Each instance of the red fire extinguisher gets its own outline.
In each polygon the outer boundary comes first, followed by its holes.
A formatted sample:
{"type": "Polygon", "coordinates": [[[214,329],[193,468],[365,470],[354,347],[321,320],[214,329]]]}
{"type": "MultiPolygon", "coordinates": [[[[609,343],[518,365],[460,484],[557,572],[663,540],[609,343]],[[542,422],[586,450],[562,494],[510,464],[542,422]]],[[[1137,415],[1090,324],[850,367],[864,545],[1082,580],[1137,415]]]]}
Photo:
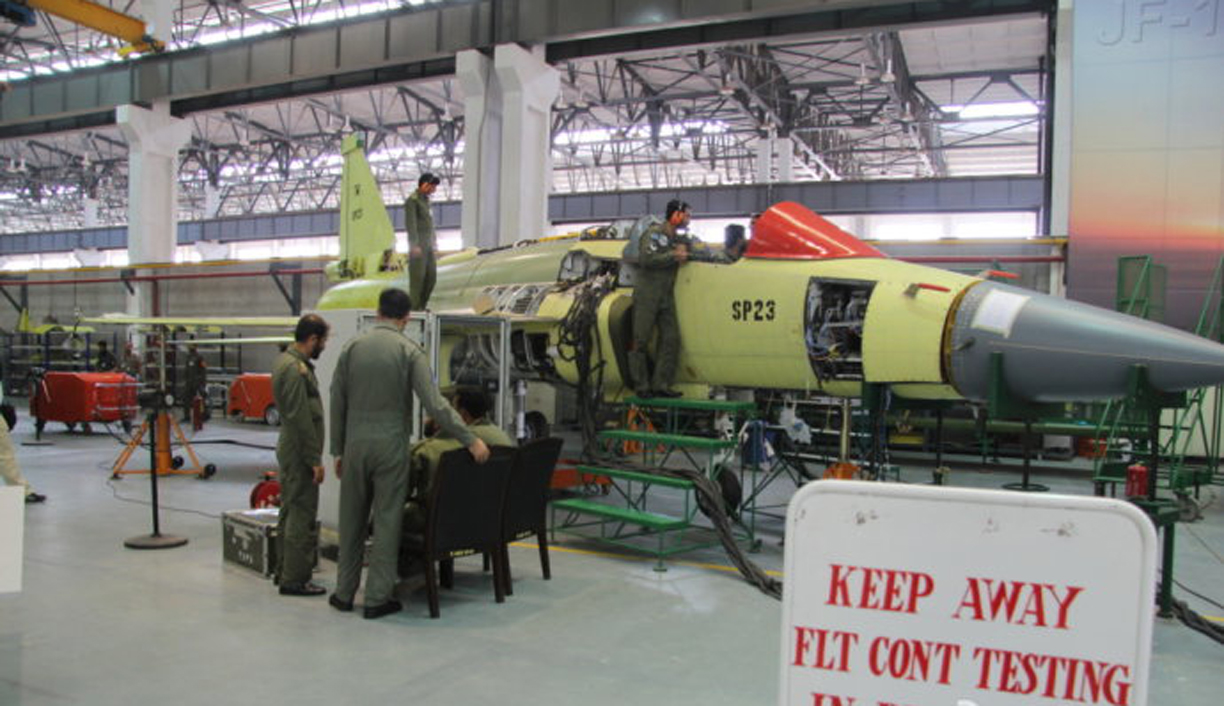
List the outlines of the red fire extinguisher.
{"type": "Polygon", "coordinates": [[[1147,496],[1148,478],[1148,468],[1142,464],[1136,463],[1127,467],[1126,487],[1125,490],[1126,496],[1130,498],[1137,498],[1147,496]]]}

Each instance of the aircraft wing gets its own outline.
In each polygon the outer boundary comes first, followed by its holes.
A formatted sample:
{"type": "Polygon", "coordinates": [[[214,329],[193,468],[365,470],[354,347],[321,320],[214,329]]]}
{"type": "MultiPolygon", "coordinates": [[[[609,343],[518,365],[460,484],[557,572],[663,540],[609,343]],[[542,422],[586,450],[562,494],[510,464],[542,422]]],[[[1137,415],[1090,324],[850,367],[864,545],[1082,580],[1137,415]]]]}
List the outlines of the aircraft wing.
{"type": "Polygon", "coordinates": [[[140,317],[116,313],[95,317],[82,318],[83,322],[99,324],[161,326],[206,327],[258,327],[292,329],[298,323],[298,317],[255,316],[247,317],[140,317]]]}
{"type": "Polygon", "coordinates": [[[286,345],[294,342],[294,338],[290,336],[268,336],[264,337],[230,338],[189,339],[170,341],[171,346],[196,346],[201,347],[227,345],[240,345],[269,344],[286,345]]]}

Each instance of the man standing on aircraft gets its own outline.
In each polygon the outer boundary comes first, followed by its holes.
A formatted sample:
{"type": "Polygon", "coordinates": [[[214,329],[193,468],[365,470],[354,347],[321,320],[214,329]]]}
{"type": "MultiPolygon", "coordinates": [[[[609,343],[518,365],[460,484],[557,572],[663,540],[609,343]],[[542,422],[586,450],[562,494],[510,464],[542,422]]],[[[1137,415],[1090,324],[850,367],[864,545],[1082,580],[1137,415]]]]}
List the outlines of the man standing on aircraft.
{"type": "Polygon", "coordinates": [[[310,581],[318,540],[316,526],[319,491],[318,486],[325,480],[321,456],[324,442],[324,417],[320,393],[313,363],[324,350],[329,331],[329,325],[318,315],[309,314],[300,318],[295,328],[294,343],[278,356],[273,366],[272,389],[275,403],[281,418],[277,449],[281,495],[278,523],[278,555],[276,575],[280,595],[313,596],[324,594],[326,589],[310,581]]]}
{"type": "Polygon", "coordinates": [[[405,220],[410,250],[409,270],[412,304],[418,311],[425,311],[436,280],[436,239],[430,205],[430,197],[435,191],[441,180],[431,173],[427,172],[419,176],[418,187],[408,198],[405,203],[405,220]]]}
{"type": "Polygon", "coordinates": [[[670,388],[675,379],[680,343],[680,337],[674,299],[674,288],[677,271],[689,259],[691,240],[679,231],[687,226],[692,218],[688,203],[674,199],[666,204],[666,223],[653,225],[641,236],[638,267],[634,284],[633,349],[629,355],[630,372],[637,395],[645,397],[679,397],[681,393],[670,388]],[[659,334],[653,378],[648,371],[647,347],[656,328],[659,334]]]}
{"type": "Polygon", "coordinates": [[[489,457],[488,447],[465,424],[437,390],[424,350],[403,335],[412,303],[403,290],[388,288],[379,297],[377,322],[373,328],[346,344],[338,361],[331,388],[331,451],[341,484],[340,501],[338,575],[335,589],[328,602],[339,611],[351,611],[360,579],[367,528],[372,512],[373,536],[365,594],[364,618],[371,619],[397,612],[403,607],[394,597],[403,509],[408,487],[408,436],[412,427],[413,393],[419,395],[423,405],[444,431],[456,437],[481,464],[489,457]]]}

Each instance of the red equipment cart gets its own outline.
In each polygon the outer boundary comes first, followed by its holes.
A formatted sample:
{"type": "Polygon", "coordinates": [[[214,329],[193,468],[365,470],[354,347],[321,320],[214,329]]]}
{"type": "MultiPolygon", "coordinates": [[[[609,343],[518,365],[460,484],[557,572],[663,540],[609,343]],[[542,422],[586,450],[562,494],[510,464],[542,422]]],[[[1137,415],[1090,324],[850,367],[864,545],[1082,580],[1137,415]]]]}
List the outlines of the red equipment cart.
{"type": "Polygon", "coordinates": [[[275,406],[272,392],[271,373],[245,373],[235,378],[230,387],[228,407],[230,416],[240,416],[245,421],[262,420],[275,427],[280,421],[279,413],[275,406]]]}
{"type": "Polygon", "coordinates": [[[124,373],[112,372],[47,372],[37,381],[31,397],[30,414],[35,420],[36,429],[41,432],[48,421],[63,422],[71,431],[80,423],[86,432],[92,431],[89,426],[92,422],[119,422],[130,432],[132,420],[139,411],[137,396],[139,384],[134,378],[124,373]]]}

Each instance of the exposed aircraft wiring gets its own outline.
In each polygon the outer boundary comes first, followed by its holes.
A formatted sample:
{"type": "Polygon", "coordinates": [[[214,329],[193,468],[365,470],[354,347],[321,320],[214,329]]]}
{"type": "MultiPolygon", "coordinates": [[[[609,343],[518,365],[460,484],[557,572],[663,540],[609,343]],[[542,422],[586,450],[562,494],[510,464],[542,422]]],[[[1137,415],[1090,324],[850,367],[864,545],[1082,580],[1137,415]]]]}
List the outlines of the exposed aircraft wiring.
{"type": "Polygon", "coordinates": [[[579,422],[583,440],[583,456],[592,459],[597,447],[596,439],[603,392],[603,375],[606,363],[602,356],[601,338],[598,325],[598,309],[601,301],[613,289],[615,276],[611,273],[605,273],[574,284],[571,288],[573,303],[558,325],[558,357],[563,361],[573,363],[577,370],[577,395],[579,422]]]}

